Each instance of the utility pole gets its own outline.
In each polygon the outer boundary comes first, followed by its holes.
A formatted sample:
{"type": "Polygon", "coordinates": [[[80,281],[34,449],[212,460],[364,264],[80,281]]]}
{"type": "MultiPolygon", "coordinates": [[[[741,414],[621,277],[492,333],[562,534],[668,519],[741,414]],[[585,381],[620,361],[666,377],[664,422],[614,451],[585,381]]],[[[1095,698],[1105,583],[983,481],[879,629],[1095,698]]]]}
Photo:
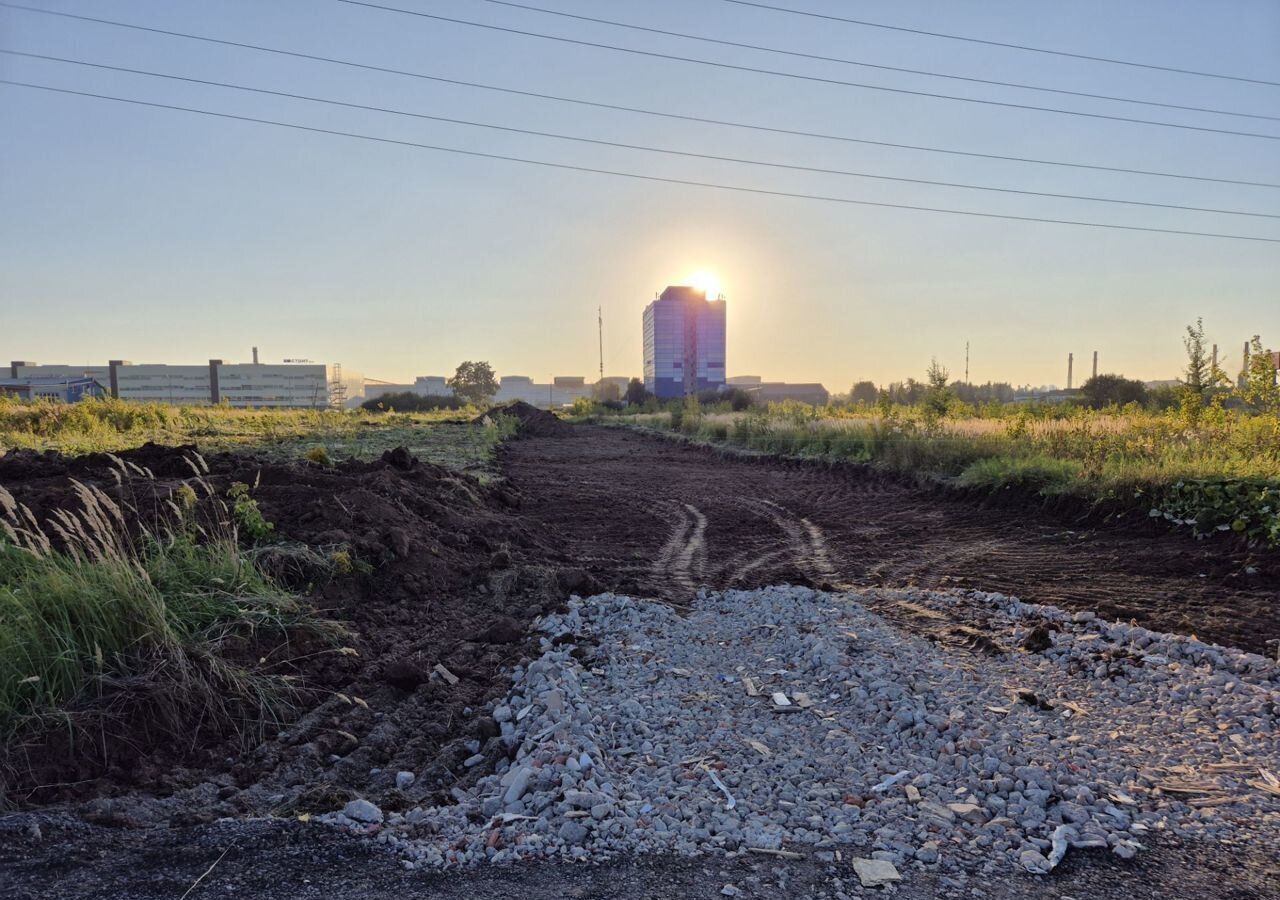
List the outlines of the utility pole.
{"type": "Polygon", "coordinates": [[[970,345],[969,341],[966,341],[965,368],[965,384],[969,386],[970,380],[969,373],[970,345]]]}

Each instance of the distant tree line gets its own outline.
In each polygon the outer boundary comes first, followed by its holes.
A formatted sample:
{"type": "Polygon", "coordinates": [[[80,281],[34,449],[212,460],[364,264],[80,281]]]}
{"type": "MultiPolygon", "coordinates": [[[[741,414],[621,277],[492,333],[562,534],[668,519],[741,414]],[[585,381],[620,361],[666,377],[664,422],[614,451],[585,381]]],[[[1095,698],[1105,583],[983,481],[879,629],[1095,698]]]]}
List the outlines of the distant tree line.
{"type": "MultiPolygon", "coordinates": [[[[1197,422],[1202,411],[1212,406],[1232,406],[1258,412],[1280,411],[1280,385],[1275,360],[1256,334],[1250,342],[1246,366],[1234,384],[1217,362],[1209,348],[1201,318],[1187,327],[1183,343],[1188,361],[1177,384],[1148,388],[1143,382],[1112,373],[1094,375],[1063,401],[1098,409],[1135,404],[1154,410],[1179,409],[1190,422],[1197,422]]],[[[934,359],[923,382],[910,377],[881,388],[868,379],[854,382],[846,399],[849,404],[890,408],[896,405],[922,406],[931,416],[947,415],[953,402],[975,406],[1009,403],[1018,397],[1034,400],[1041,392],[999,381],[978,385],[948,380],[948,372],[934,359]]]]}

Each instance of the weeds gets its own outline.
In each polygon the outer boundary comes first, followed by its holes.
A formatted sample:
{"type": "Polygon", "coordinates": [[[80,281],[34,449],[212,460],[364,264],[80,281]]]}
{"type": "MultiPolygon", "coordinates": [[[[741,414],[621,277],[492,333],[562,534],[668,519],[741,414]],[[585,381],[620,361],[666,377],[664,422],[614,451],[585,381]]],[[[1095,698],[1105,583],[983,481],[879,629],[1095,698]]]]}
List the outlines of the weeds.
{"type": "Polygon", "coordinates": [[[989,491],[1017,488],[1047,497],[1070,496],[1153,514],[1203,535],[1229,530],[1254,541],[1280,547],[1280,413],[1255,414],[1211,404],[1190,415],[1183,408],[1157,413],[1126,407],[1095,411],[1077,407],[990,406],[961,417],[939,418],[936,408],[895,406],[885,416],[875,409],[817,409],[790,402],[740,413],[660,413],[624,416],[619,421],[682,433],[696,439],[770,453],[863,462],[893,472],[923,475],[989,491]]]}
{"type": "Polygon", "coordinates": [[[252,544],[266,542],[274,530],[274,524],[266,520],[258,506],[257,501],[251,497],[249,485],[241,482],[234,482],[226,492],[232,503],[232,515],[236,524],[252,544]]]}
{"type": "Polygon", "coordinates": [[[322,445],[320,445],[307,450],[303,458],[312,463],[325,468],[330,468],[333,464],[326,447],[322,445]]]}
{"type": "MultiPolygon", "coordinates": [[[[164,500],[165,515],[145,528],[140,526],[137,506],[93,486],[72,481],[80,506],[74,511],[56,510],[44,523],[0,487],[0,740],[33,740],[56,726],[65,727],[105,759],[114,740],[146,745],[151,740],[191,737],[197,732],[234,733],[249,743],[290,713],[299,689],[291,673],[267,671],[258,664],[262,647],[277,648],[299,639],[335,646],[343,632],[337,625],[316,619],[299,599],[281,590],[252,564],[240,548],[233,513],[202,477],[195,477],[164,500]]],[[[120,497],[134,493],[136,475],[120,465],[120,497]]],[[[14,766],[18,743],[3,763],[14,766]]]]}

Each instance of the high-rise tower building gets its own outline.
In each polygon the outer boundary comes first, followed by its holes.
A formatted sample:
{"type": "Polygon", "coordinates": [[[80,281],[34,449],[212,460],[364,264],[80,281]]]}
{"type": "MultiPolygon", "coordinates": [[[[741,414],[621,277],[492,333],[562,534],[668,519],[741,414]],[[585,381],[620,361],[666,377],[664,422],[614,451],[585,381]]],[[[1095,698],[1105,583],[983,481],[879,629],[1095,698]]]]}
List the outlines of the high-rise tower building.
{"type": "Polygon", "coordinates": [[[645,388],[660,399],[676,398],[723,387],[725,383],[726,334],[725,302],[722,298],[708,299],[703,291],[687,286],[669,286],[661,295],[647,306],[643,314],[644,370],[645,388]]]}

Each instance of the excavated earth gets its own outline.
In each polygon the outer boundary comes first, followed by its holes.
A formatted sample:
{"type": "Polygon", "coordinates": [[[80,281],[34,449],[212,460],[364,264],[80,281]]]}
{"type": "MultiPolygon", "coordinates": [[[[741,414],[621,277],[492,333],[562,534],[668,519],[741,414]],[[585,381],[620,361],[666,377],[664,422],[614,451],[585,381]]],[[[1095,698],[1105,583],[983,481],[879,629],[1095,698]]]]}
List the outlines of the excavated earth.
{"type": "MultiPolygon", "coordinates": [[[[443,801],[493,771],[494,758],[471,768],[462,764],[497,728],[484,712],[510,689],[510,668],[537,656],[531,624],[569,596],[607,589],[687,605],[699,587],[751,588],[784,583],[830,588],[908,586],[988,590],[1263,653],[1280,633],[1280,557],[1222,541],[1196,541],[1143,520],[1102,521],[1075,510],[1046,510],[1030,497],[983,500],[887,478],[858,467],[831,468],[728,455],[615,429],[578,427],[551,440],[531,428],[502,449],[502,480],[486,485],[395,451],[374,463],[284,464],[244,453],[210,456],[208,480],[219,489],[246,482],[279,537],[312,554],[281,552],[267,563],[324,614],[349,628],[357,655],[325,654],[293,664],[310,689],[310,710],[248,754],[213,734],[180,746],[139,746],[90,759],[55,746],[28,747],[25,772],[7,778],[8,815],[0,814],[0,895],[20,897],[161,897],[188,896],[326,897],[358,891],[362,897],[584,897],[718,896],[730,881],[746,896],[780,897],[860,895],[846,863],[834,866],[805,852],[800,859],[635,857],[594,865],[544,862],[440,872],[407,871],[385,847],[297,820],[363,796],[389,812],[443,801]],[[317,574],[306,561],[346,547],[360,565],[348,575],[317,574]],[[452,685],[431,673],[439,662],[460,680],[452,685]],[[412,785],[397,784],[397,772],[414,773],[412,785]]],[[[1047,881],[1009,875],[956,887],[924,872],[895,890],[902,897],[1280,898],[1280,867],[1261,848],[1167,838],[1128,861],[1089,851],[1072,853],[1047,881]]],[[[70,477],[112,488],[112,459],[12,453],[0,459],[0,482],[40,514],[71,502],[70,477]]],[[[886,593],[876,613],[897,627],[982,659],[1004,651],[981,604],[956,603],[946,617],[886,593]]],[[[190,448],[147,447],[124,456],[153,474],[160,493],[191,477],[190,448]]]]}
{"type": "MultiPolygon", "coordinates": [[[[279,545],[264,550],[258,562],[288,587],[307,594],[318,614],[348,628],[351,652],[307,645],[283,649],[268,672],[301,676],[310,711],[247,755],[223,735],[196,732],[182,742],[112,741],[107,751],[55,732],[10,749],[5,756],[1,797],[20,808],[60,801],[82,803],[88,819],[137,826],[207,822],[222,816],[323,811],[358,794],[395,806],[442,793],[457,782],[453,767],[466,754],[460,744],[493,726],[470,711],[506,687],[505,671],[519,657],[529,621],[587,585],[581,570],[555,566],[537,527],[531,529],[516,512],[521,499],[510,486],[484,487],[473,478],[418,461],[401,448],[374,462],[324,467],[300,462],[280,463],[241,453],[202,457],[208,471],[199,478],[220,496],[236,481],[249,486],[279,545]],[[395,788],[397,771],[413,771],[419,776],[409,791],[395,788]],[[431,673],[441,663],[459,680],[451,685],[431,673]],[[351,560],[336,573],[328,563],[337,552],[351,560]]],[[[132,472],[119,487],[117,459],[102,454],[80,457],[14,452],[0,458],[0,482],[42,521],[54,508],[76,506],[71,479],[96,485],[133,507],[136,520],[153,516],[174,489],[197,478],[196,448],[146,446],[119,456],[132,472]]],[[[126,696],[106,699],[115,709],[130,703],[126,696]]]]}
{"type": "MultiPolygon", "coordinates": [[[[579,441],[519,441],[503,448],[503,468],[524,495],[523,514],[556,533],[569,551],[605,586],[618,592],[685,602],[699,585],[717,588],[752,588],[784,583],[812,586],[963,588],[994,592],[1138,624],[1157,631],[1194,635],[1206,641],[1274,656],[1280,633],[1280,551],[1262,552],[1225,539],[1196,540],[1141,515],[1103,521],[1083,509],[1050,510],[1037,498],[1020,495],[990,498],[919,486],[857,466],[832,467],[724,452],[662,440],[622,429],[582,427],[579,441]]],[[[910,619],[909,611],[886,609],[881,614],[910,619]]],[[[905,622],[916,630],[939,625],[905,622]]]]}

